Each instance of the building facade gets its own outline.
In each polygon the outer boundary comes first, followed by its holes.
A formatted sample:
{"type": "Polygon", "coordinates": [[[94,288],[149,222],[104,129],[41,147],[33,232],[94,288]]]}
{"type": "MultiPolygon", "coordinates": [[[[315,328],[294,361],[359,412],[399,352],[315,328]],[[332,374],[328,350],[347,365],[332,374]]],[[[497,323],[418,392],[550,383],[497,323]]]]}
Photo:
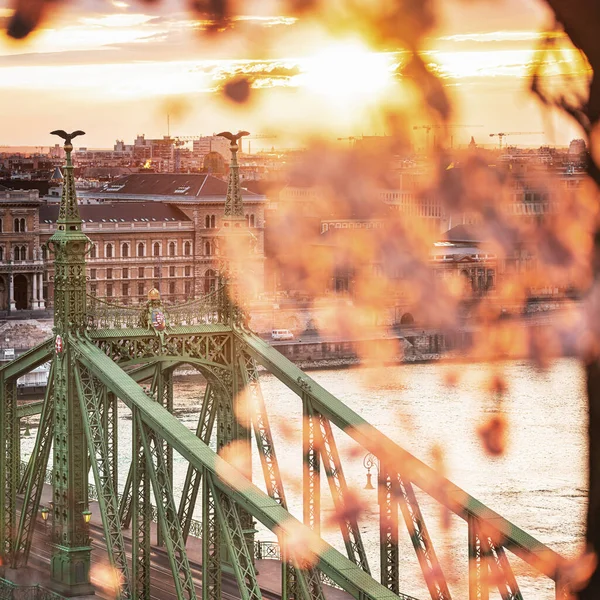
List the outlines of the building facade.
{"type": "MultiPolygon", "coordinates": [[[[122,178],[87,196],[80,197],[80,209],[84,231],[95,244],[86,258],[90,293],[106,301],[127,304],[138,304],[146,301],[148,291],[153,287],[158,288],[167,303],[181,303],[210,292],[216,288],[220,265],[219,254],[219,231],[222,225],[227,183],[207,175],[137,174],[122,178]]],[[[48,242],[56,228],[59,206],[55,198],[40,198],[37,191],[0,191],[0,311],[11,313],[26,310],[43,310],[53,306],[54,278],[54,265],[48,242]]],[[[247,223],[255,239],[252,252],[247,261],[248,267],[255,275],[255,295],[262,293],[264,272],[264,196],[243,191],[247,223]]]]}

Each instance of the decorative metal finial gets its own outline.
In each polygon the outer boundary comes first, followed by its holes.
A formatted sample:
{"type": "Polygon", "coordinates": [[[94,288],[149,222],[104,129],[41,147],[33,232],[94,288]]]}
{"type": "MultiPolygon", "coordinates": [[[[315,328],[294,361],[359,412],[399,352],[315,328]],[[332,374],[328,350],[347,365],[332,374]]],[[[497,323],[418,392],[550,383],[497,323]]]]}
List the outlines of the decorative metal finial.
{"type": "Polygon", "coordinates": [[[222,132],[217,134],[217,136],[224,137],[230,140],[232,146],[237,145],[237,141],[242,137],[250,135],[250,133],[246,131],[238,131],[237,135],[230,132],[222,132]]]}
{"type": "Polygon", "coordinates": [[[62,130],[56,130],[51,132],[51,135],[56,135],[60,137],[65,140],[65,146],[72,146],[72,139],[78,136],[85,135],[85,132],[81,130],[77,130],[69,134],[62,130]]]}

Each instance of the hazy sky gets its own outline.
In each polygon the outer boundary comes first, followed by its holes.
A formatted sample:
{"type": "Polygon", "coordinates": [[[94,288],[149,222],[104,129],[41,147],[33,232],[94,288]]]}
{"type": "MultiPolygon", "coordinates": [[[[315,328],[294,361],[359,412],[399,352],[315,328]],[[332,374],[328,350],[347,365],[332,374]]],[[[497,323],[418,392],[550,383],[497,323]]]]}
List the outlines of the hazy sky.
{"type": "MultiPolygon", "coordinates": [[[[319,132],[333,137],[385,133],[387,108],[412,110],[408,129],[425,121],[409,107],[419,106],[412,90],[392,75],[407,57],[402,51],[376,52],[355,32],[332,32],[317,22],[287,18],[277,0],[247,1],[248,15],[237,21],[232,32],[209,38],[198,33],[201,25],[190,19],[182,3],[168,0],[151,5],[130,0],[74,0],[27,41],[19,44],[0,36],[0,102],[2,122],[0,145],[46,145],[54,141],[47,132],[54,128],[84,128],[88,135],[80,142],[90,147],[111,147],[117,137],[130,141],[138,132],[153,137],[167,134],[167,112],[171,115],[171,135],[209,134],[219,130],[244,128],[254,132],[277,132],[278,138],[263,143],[284,146],[300,145],[303,135],[319,132]],[[225,101],[219,88],[229,77],[243,72],[254,80],[253,101],[240,107],[225,101]]],[[[578,131],[563,119],[543,111],[527,91],[529,68],[540,35],[553,22],[542,2],[532,0],[462,1],[445,1],[439,27],[428,41],[426,58],[442,77],[457,107],[453,123],[479,127],[455,129],[455,143],[466,143],[473,134],[479,143],[492,143],[490,132],[542,132],[546,134],[509,137],[510,144],[567,143],[578,131]]],[[[562,42],[563,48],[546,58],[548,73],[581,71],[577,53],[562,42]]],[[[7,0],[0,0],[0,23],[11,15],[7,0]]],[[[423,130],[415,132],[415,143],[424,145],[423,130]]]]}

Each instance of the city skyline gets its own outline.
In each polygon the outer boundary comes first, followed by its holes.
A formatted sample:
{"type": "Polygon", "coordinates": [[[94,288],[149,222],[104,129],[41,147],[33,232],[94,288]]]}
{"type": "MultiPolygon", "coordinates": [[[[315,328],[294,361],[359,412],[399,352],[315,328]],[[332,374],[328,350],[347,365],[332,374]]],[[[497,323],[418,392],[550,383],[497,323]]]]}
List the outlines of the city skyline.
{"type": "MultiPolygon", "coordinates": [[[[246,128],[254,132],[276,131],[281,147],[300,145],[309,135],[320,134],[328,137],[387,133],[386,112],[414,102],[414,91],[395,73],[403,66],[407,53],[373,48],[359,33],[338,35],[312,23],[278,13],[278,2],[249,3],[248,14],[235,22],[234,30],[218,37],[199,37],[202,22],[193,20],[178,3],[166,2],[154,6],[117,1],[109,3],[90,0],[73,6],[45,24],[27,40],[19,44],[3,36],[0,42],[0,92],[10,117],[3,131],[2,145],[47,145],[44,135],[49,126],[82,127],[89,133],[82,144],[89,147],[111,147],[115,136],[131,139],[143,131],[149,138],[166,136],[169,113],[171,135],[209,134],[222,128],[246,128]],[[240,105],[226,102],[220,90],[224,82],[235,76],[248,77],[254,90],[250,102],[240,105]]],[[[451,122],[483,126],[460,131],[455,142],[464,145],[473,134],[481,145],[494,142],[487,134],[502,131],[545,131],[545,136],[519,136],[519,145],[566,144],[580,132],[563,117],[544,112],[528,90],[530,69],[541,34],[551,20],[540,2],[511,0],[499,6],[473,7],[451,2],[423,57],[439,75],[458,108],[451,122]]],[[[566,67],[571,75],[584,76],[588,73],[578,54],[560,34],[556,48],[542,59],[548,74],[566,67]]],[[[0,19],[7,20],[12,13],[6,0],[0,0],[0,19]]],[[[411,124],[427,123],[423,114],[412,114],[411,124]]]]}

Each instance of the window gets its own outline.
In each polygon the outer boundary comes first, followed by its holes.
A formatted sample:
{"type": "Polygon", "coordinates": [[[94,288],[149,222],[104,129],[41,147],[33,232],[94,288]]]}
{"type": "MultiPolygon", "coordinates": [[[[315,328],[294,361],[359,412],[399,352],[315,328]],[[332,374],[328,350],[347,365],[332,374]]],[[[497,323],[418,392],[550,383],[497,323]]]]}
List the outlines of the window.
{"type": "Polygon", "coordinates": [[[122,296],[127,297],[129,296],[129,284],[127,283],[123,283],[122,286],[122,296]]]}
{"type": "Polygon", "coordinates": [[[158,280],[153,282],[153,287],[160,292],[161,291],[160,284],[160,280],[159,282],[158,280]]]}
{"type": "Polygon", "coordinates": [[[190,277],[191,275],[191,267],[189,266],[185,266],[185,275],[186,277],[190,277]]]}
{"type": "Polygon", "coordinates": [[[0,260],[1,262],[4,258],[4,248],[2,247],[0,247],[0,260]]]}
{"type": "Polygon", "coordinates": [[[157,242],[155,242],[153,248],[153,256],[157,257],[160,256],[160,244],[157,242]]]}
{"type": "Polygon", "coordinates": [[[90,293],[92,296],[96,296],[97,294],[97,286],[96,284],[92,284],[91,286],[90,284],[90,293]]]}
{"type": "MultiPolygon", "coordinates": [[[[186,256],[190,256],[191,254],[191,243],[189,242],[185,242],[184,247],[184,255],[186,256]]],[[[0,232],[1,230],[1,221],[0,223],[0,232]]]]}
{"type": "Polygon", "coordinates": [[[106,287],[106,296],[108,297],[112,297],[113,295],[113,285],[111,284],[107,284],[106,287]]]}
{"type": "Polygon", "coordinates": [[[96,269],[90,269],[90,278],[93,280],[97,279],[97,273],[96,269]]]}
{"type": "Polygon", "coordinates": [[[210,228],[210,215],[206,215],[205,220],[205,226],[206,228],[210,228]]]}
{"type": "Polygon", "coordinates": [[[206,242],[205,245],[205,254],[206,256],[210,256],[212,254],[211,250],[212,250],[210,242],[206,242]]]}
{"type": "Polygon", "coordinates": [[[129,277],[129,269],[127,268],[123,268],[122,273],[122,278],[124,279],[128,279],[129,277]]]}
{"type": "Polygon", "coordinates": [[[169,269],[169,276],[171,277],[175,277],[175,268],[174,266],[170,266],[169,269]]]}
{"type": "Polygon", "coordinates": [[[155,266],[154,269],[154,277],[156,278],[160,278],[160,268],[159,266],[155,266]]]}
{"type": "Polygon", "coordinates": [[[112,275],[113,275],[111,267],[106,270],[106,279],[112,279],[112,275]]]}
{"type": "Polygon", "coordinates": [[[138,277],[140,278],[144,278],[144,267],[139,267],[138,272],[138,277]]]}
{"type": "Polygon", "coordinates": [[[186,298],[190,298],[191,294],[191,282],[187,281],[186,281],[184,285],[185,294],[186,298]]]}
{"type": "Polygon", "coordinates": [[[20,227],[19,219],[15,218],[14,221],[14,231],[19,233],[20,227]]]}
{"type": "Polygon", "coordinates": [[[216,289],[216,272],[213,270],[209,270],[205,272],[204,281],[204,293],[210,293],[216,289]]]}
{"type": "Polygon", "coordinates": [[[138,294],[139,296],[143,296],[144,294],[144,285],[143,283],[139,283],[138,286],[138,294]]]}
{"type": "Polygon", "coordinates": [[[249,226],[253,228],[254,226],[255,228],[255,215],[251,213],[249,221],[249,226]]]}
{"type": "Polygon", "coordinates": [[[42,245],[41,249],[42,253],[42,258],[43,260],[47,260],[48,258],[48,250],[47,246],[43,245],[42,245]]]}
{"type": "Polygon", "coordinates": [[[174,295],[175,293],[176,283],[173,281],[169,283],[169,294],[174,295]]]}
{"type": "Polygon", "coordinates": [[[105,254],[106,258],[113,258],[113,246],[112,244],[108,244],[106,245],[105,254]]]}
{"type": "Polygon", "coordinates": [[[21,232],[25,232],[26,230],[26,220],[23,218],[21,218],[20,221],[20,230],[21,232]]]}
{"type": "Polygon", "coordinates": [[[129,244],[123,243],[122,246],[121,250],[121,254],[123,258],[128,258],[129,256],[129,244]]]}
{"type": "Polygon", "coordinates": [[[211,215],[211,228],[216,228],[216,219],[215,215],[211,215]]]}
{"type": "Polygon", "coordinates": [[[0,217],[0,232],[4,231],[3,230],[3,227],[2,220],[0,217]]]}
{"type": "Polygon", "coordinates": [[[144,244],[140,242],[138,245],[137,250],[137,256],[140,257],[144,257],[145,251],[144,244]]]}
{"type": "Polygon", "coordinates": [[[90,251],[90,258],[97,258],[97,245],[95,244],[93,244],[90,251]]]}
{"type": "Polygon", "coordinates": [[[216,228],[216,216],[214,215],[206,215],[205,220],[205,227],[208,228],[216,228]]]}
{"type": "Polygon", "coordinates": [[[170,257],[174,257],[176,253],[176,246],[175,242],[171,242],[169,245],[169,255],[170,257]]]}

